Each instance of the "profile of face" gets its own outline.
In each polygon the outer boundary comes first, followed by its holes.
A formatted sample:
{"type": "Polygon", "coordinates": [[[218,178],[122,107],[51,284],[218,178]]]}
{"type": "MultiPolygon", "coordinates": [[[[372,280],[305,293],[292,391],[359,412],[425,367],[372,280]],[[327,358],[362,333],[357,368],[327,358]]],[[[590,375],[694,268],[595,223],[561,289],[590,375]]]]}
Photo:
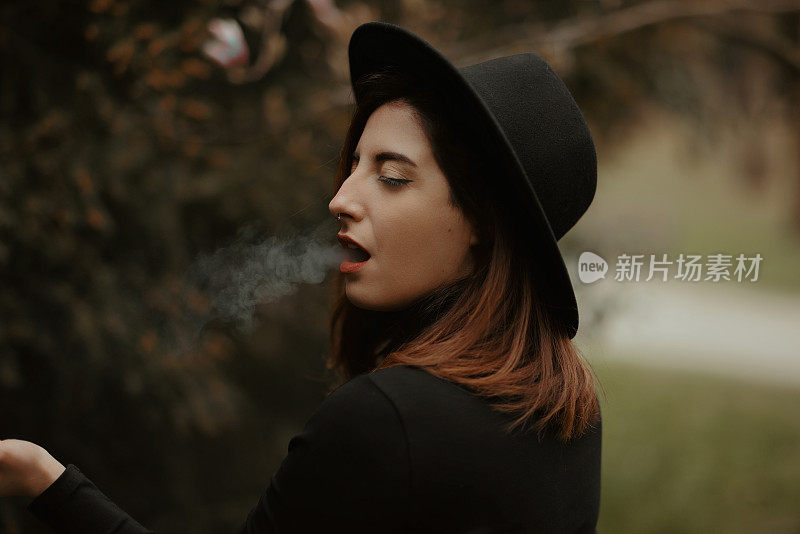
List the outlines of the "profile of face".
{"type": "Polygon", "coordinates": [[[447,179],[436,162],[428,139],[419,123],[413,107],[403,102],[390,102],[379,107],[370,115],[354,152],[352,171],[329,204],[329,210],[334,216],[341,214],[340,233],[353,239],[370,254],[370,258],[358,270],[345,274],[346,296],[358,308],[380,311],[391,311],[403,309],[421,297],[442,286],[468,275],[474,269],[470,247],[478,242],[475,232],[460,210],[449,203],[450,190],[447,179]]]}

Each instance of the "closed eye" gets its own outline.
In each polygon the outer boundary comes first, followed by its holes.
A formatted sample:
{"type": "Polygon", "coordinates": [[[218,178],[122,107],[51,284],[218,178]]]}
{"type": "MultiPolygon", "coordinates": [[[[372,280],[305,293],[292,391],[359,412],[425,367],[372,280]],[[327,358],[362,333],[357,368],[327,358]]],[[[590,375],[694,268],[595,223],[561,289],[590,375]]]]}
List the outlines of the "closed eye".
{"type": "MultiPolygon", "coordinates": [[[[379,162],[387,161],[391,160],[395,161],[399,161],[410,165],[416,168],[416,164],[401,154],[386,152],[384,152],[377,155],[375,159],[379,162]]],[[[387,177],[389,176],[380,176],[378,179],[383,182],[392,187],[398,187],[406,185],[415,180],[387,177]]],[[[351,162],[351,175],[354,173],[360,159],[358,154],[354,153],[353,152],[351,162]]]]}
{"type": "Polygon", "coordinates": [[[412,181],[407,179],[401,179],[393,178],[385,176],[380,176],[379,180],[384,182],[391,186],[396,187],[402,186],[406,185],[412,181]]]}

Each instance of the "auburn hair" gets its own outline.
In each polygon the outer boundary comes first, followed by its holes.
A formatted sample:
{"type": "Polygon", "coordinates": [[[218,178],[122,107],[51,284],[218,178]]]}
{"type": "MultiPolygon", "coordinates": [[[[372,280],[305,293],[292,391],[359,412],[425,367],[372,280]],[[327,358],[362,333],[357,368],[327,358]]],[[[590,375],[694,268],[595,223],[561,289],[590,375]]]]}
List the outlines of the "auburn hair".
{"type": "Polygon", "coordinates": [[[356,307],[346,298],[343,273],[335,273],[330,321],[331,353],[326,364],[340,379],[332,388],[357,375],[399,365],[410,365],[457,384],[489,400],[494,409],[513,415],[505,431],[523,430],[531,422],[540,434],[551,428],[563,442],[578,437],[596,422],[600,414],[593,372],[570,339],[565,327],[543,301],[537,267],[521,250],[502,202],[487,202],[495,195],[488,177],[501,171],[487,154],[492,154],[493,140],[467,123],[455,104],[434,85],[414,75],[388,67],[358,79],[354,85],[357,101],[344,141],[335,176],[335,193],[352,171],[353,153],[371,113],[385,103],[401,102],[410,106],[429,140],[436,161],[450,185],[450,202],[472,223],[480,242],[471,249],[475,268],[469,276],[430,292],[402,311],[371,311],[356,307]]]}

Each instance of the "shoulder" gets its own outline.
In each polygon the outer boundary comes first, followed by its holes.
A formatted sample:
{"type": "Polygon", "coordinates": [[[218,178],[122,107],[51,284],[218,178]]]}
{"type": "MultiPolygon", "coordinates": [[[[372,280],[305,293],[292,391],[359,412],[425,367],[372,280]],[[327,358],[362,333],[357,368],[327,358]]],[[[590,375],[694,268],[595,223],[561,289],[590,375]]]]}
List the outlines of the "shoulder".
{"type": "Polygon", "coordinates": [[[300,434],[296,435],[289,443],[289,451],[299,448],[314,448],[315,452],[324,456],[326,451],[340,451],[344,449],[362,453],[365,461],[379,449],[383,449],[383,454],[387,453],[387,448],[399,456],[404,453],[402,448],[405,440],[404,430],[395,406],[382,389],[373,382],[368,375],[362,374],[350,379],[330,393],[311,415],[300,434]]]}
{"type": "MultiPolygon", "coordinates": [[[[484,437],[488,439],[503,439],[517,414],[501,412],[493,406],[492,399],[481,396],[462,385],[435,375],[421,368],[404,365],[400,365],[375,371],[366,375],[391,402],[401,420],[406,435],[412,446],[427,440],[431,436],[447,435],[453,440],[459,440],[464,443],[484,437]]],[[[560,443],[552,428],[539,435],[533,422],[528,422],[526,431],[519,432],[521,439],[527,441],[526,435],[535,436],[538,444],[551,443],[558,448],[560,443]]],[[[599,445],[602,420],[598,417],[583,439],[576,442],[585,447],[599,445]]]]}
{"type": "Polygon", "coordinates": [[[352,378],[338,387],[330,393],[318,407],[309,420],[318,423],[345,424],[356,419],[361,423],[370,422],[376,419],[386,418],[391,419],[397,417],[392,403],[383,390],[370,378],[369,374],[361,374],[352,378]]]}
{"type": "Polygon", "coordinates": [[[273,477],[270,492],[281,510],[305,511],[315,516],[344,517],[368,517],[364,507],[369,507],[375,515],[389,517],[399,502],[405,502],[408,496],[409,480],[409,462],[405,432],[394,407],[381,390],[365,375],[359,375],[346,382],[329,394],[308,420],[302,430],[291,438],[288,445],[288,453],[273,477]]]}
{"type": "Polygon", "coordinates": [[[393,400],[394,395],[399,394],[441,393],[445,391],[467,393],[461,387],[449,381],[436,376],[421,368],[408,365],[396,365],[391,367],[374,371],[364,375],[389,398],[393,400]]]}
{"type": "Polygon", "coordinates": [[[377,455],[384,459],[390,456],[408,462],[408,424],[439,411],[449,412],[456,402],[463,403],[466,391],[454,384],[413,366],[400,365],[355,376],[330,393],[307,421],[303,431],[290,441],[289,452],[314,448],[313,453],[324,459],[325,451],[351,450],[360,457],[360,461],[367,462],[377,455]]]}
{"type": "Polygon", "coordinates": [[[339,439],[359,438],[368,442],[382,439],[387,433],[396,434],[398,429],[404,432],[404,417],[414,412],[416,406],[428,413],[436,407],[463,401],[470,395],[458,385],[435,376],[420,368],[406,365],[399,365],[362,374],[352,378],[330,393],[309,419],[308,425],[316,429],[335,427],[339,430],[330,438],[339,439]],[[368,436],[359,430],[365,427],[372,429],[368,436]],[[351,435],[346,430],[353,430],[351,435]]]}
{"type": "Polygon", "coordinates": [[[485,410],[488,406],[485,400],[469,391],[464,387],[451,381],[436,376],[421,368],[407,365],[399,365],[372,372],[366,375],[391,401],[400,415],[409,415],[415,412],[430,414],[440,411],[447,412],[454,407],[465,408],[471,408],[475,410],[485,410]]]}

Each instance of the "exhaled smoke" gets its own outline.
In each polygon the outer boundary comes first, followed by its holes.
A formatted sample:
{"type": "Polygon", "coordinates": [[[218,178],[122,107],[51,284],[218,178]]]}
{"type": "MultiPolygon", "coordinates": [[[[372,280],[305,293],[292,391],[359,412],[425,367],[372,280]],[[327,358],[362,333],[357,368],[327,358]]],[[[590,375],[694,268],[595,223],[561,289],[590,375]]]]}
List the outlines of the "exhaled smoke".
{"type": "Polygon", "coordinates": [[[344,258],[344,249],[334,241],[335,229],[327,222],[307,234],[281,238],[273,236],[254,239],[250,230],[242,232],[236,242],[207,255],[199,257],[189,269],[189,282],[204,295],[210,304],[211,319],[219,318],[235,322],[239,329],[246,332],[252,330],[257,304],[270,302],[293,293],[301,283],[319,284],[323,282],[327,274],[337,267],[344,258]]]}

